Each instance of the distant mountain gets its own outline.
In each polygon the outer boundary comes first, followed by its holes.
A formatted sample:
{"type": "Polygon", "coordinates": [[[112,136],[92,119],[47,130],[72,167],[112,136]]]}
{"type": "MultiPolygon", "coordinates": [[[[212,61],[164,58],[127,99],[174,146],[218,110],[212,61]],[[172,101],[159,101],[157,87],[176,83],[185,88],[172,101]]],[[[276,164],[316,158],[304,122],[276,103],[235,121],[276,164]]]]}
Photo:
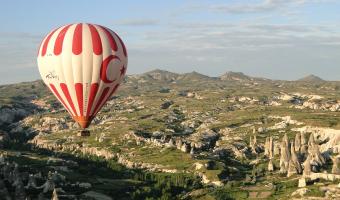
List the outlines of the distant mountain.
{"type": "Polygon", "coordinates": [[[157,80],[163,82],[170,82],[174,81],[178,78],[179,74],[171,72],[164,70],[156,69],[142,74],[130,76],[132,78],[143,79],[147,81],[148,80],[157,80]]]}
{"type": "Polygon", "coordinates": [[[302,78],[297,80],[297,81],[304,82],[322,82],[326,81],[317,76],[313,75],[309,75],[307,76],[302,78]]]}
{"type": "Polygon", "coordinates": [[[246,75],[241,72],[235,72],[229,71],[219,77],[220,80],[238,81],[250,81],[254,79],[246,75]]]}
{"type": "Polygon", "coordinates": [[[208,80],[212,80],[213,78],[199,73],[194,71],[193,72],[181,74],[177,79],[177,80],[184,81],[193,81],[208,80]]]}

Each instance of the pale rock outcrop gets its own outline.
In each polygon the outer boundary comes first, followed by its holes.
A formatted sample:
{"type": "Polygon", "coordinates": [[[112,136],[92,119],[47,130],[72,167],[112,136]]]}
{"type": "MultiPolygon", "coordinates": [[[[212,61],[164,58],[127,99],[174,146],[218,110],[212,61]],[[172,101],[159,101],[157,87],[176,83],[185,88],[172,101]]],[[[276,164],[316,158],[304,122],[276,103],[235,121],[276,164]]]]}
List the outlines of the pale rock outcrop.
{"type": "Polygon", "coordinates": [[[181,149],[181,148],[183,145],[183,143],[181,139],[180,139],[176,141],[176,145],[177,149],[181,149]]]}
{"type": "Polygon", "coordinates": [[[273,139],[270,135],[270,137],[267,137],[265,142],[264,149],[265,147],[265,151],[264,153],[267,157],[271,159],[272,157],[273,159],[274,153],[274,148],[273,139]]]}
{"type": "Polygon", "coordinates": [[[184,142],[181,148],[181,151],[187,153],[189,152],[189,145],[188,145],[185,143],[184,142]]]}
{"type": "Polygon", "coordinates": [[[52,195],[52,199],[50,200],[59,200],[57,192],[58,191],[54,188],[52,195]]]}
{"type": "Polygon", "coordinates": [[[307,142],[306,138],[305,133],[303,130],[300,135],[301,138],[300,143],[301,141],[300,146],[300,153],[303,154],[307,153],[308,145],[307,147],[307,142]]]}
{"type": "Polygon", "coordinates": [[[273,158],[274,156],[274,143],[273,138],[274,137],[270,136],[269,141],[269,158],[273,158]]]}
{"type": "Polygon", "coordinates": [[[295,141],[294,142],[295,148],[295,152],[300,153],[301,149],[301,134],[299,131],[295,136],[295,141]]]}
{"type": "Polygon", "coordinates": [[[287,173],[289,165],[290,158],[290,154],[289,143],[287,134],[286,133],[282,139],[282,140],[280,148],[280,173],[287,173]]]}
{"type": "Polygon", "coordinates": [[[314,136],[312,133],[308,142],[308,156],[310,156],[311,161],[310,161],[312,166],[316,168],[323,166],[326,162],[325,158],[324,158],[319,149],[319,145],[315,142],[314,136]]]}
{"type": "Polygon", "coordinates": [[[306,179],[303,177],[301,177],[298,182],[298,186],[299,188],[304,187],[306,187],[306,179]]]}
{"type": "Polygon", "coordinates": [[[339,157],[333,157],[332,159],[333,163],[331,173],[334,174],[340,174],[339,161],[339,157]]]}
{"type": "Polygon", "coordinates": [[[269,137],[266,137],[265,144],[264,142],[264,147],[265,151],[264,149],[264,155],[268,157],[269,155],[269,137]]]}
{"type": "Polygon", "coordinates": [[[250,136],[250,148],[253,154],[258,154],[261,150],[261,149],[257,143],[257,138],[255,134],[253,138],[250,136]]]}
{"type": "Polygon", "coordinates": [[[267,167],[268,171],[272,172],[273,170],[274,172],[274,167],[272,159],[270,159],[268,165],[268,169],[267,167]]]}
{"type": "Polygon", "coordinates": [[[175,147],[175,143],[173,139],[171,138],[170,138],[167,145],[169,147],[175,147]]]}
{"type": "Polygon", "coordinates": [[[292,196],[298,196],[303,197],[309,190],[306,188],[301,188],[299,189],[298,189],[294,192],[290,195],[292,196]]]}
{"type": "Polygon", "coordinates": [[[216,132],[212,130],[207,128],[205,124],[207,123],[202,123],[196,132],[195,132],[188,137],[188,141],[195,142],[193,143],[198,144],[194,147],[199,150],[203,148],[210,148],[214,147],[215,142],[217,141],[220,135],[216,132]]]}
{"type": "Polygon", "coordinates": [[[282,144],[278,141],[273,144],[274,148],[273,152],[275,156],[276,155],[280,155],[280,146],[282,144]]]}
{"type": "Polygon", "coordinates": [[[193,146],[190,151],[190,155],[194,155],[195,153],[195,148],[193,146]]]}
{"type": "Polygon", "coordinates": [[[300,174],[302,171],[301,165],[297,157],[295,150],[295,146],[293,141],[291,141],[291,145],[290,149],[291,147],[290,154],[291,155],[290,157],[288,169],[287,176],[288,177],[292,176],[294,174],[300,174]]]}
{"type": "Polygon", "coordinates": [[[307,158],[303,164],[303,175],[305,176],[309,176],[311,173],[311,163],[310,165],[311,161],[310,156],[307,156],[307,158]]]}
{"type": "Polygon", "coordinates": [[[319,148],[322,153],[327,151],[330,152],[336,153],[340,153],[340,130],[333,129],[329,128],[316,127],[308,126],[303,126],[305,127],[298,128],[294,128],[291,130],[296,131],[303,133],[309,133],[313,134],[316,139],[317,137],[319,141],[323,141],[319,148]]]}

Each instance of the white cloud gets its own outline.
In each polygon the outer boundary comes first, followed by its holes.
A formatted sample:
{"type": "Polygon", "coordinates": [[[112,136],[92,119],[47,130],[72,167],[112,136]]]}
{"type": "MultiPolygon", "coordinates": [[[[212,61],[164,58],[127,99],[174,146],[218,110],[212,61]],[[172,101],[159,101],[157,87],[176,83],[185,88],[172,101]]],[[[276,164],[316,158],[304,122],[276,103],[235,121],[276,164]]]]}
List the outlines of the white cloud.
{"type": "Polygon", "coordinates": [[[209,9],[212,11],[237,14],[238,13],[256,13],[260,12],[278,10],[291,6],[300,6],[304,4],[311,3],[319,3],[332,2],[332,0],[264,0],[258,3],[243,3],[227,4],[223,4],[211,5],[209,9]]]}
{"type": "Polygon", "coordinates": [[[161,68],[179,72],[186,72],[194,70],[214,76],[216,76],[228,70],[241,71],[252,75],[269,77],[279,79],[296,79],[310,73],[321,75],[325,78],[336,80],[340,78],[337,73],[325,73],[328,71],[336,71],[335,66],[340,62],[340,58],[337,54],[340,50],[340,27],[333,25],[295,24],[263,24],[214,23],[173,23],[165,30],[151,31],[140,33],[143,37],[138,43],[129,44],[130,54],[130,73],[138,73],[153,67],[161,68]]]}

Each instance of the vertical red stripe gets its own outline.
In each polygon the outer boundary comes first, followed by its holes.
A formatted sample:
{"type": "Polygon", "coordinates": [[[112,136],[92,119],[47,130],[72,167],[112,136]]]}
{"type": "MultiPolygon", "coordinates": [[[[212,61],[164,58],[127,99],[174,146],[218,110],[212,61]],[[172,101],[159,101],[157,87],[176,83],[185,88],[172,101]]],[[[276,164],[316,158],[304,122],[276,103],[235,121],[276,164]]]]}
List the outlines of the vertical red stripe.
{"type": "Polygon", "coordinates": [[[56,39],[55,45],[54,48],[54,54],[57,55],[61,54],[62,50],[63,43],[65,35],[68,29],[71,25],[68,25],[64,27],[59,33],[56,39]]]}
{"type": "Polygon", "coordinates": [[[46,54],[49,41],[54,33],[56,32],[56,30],[60,29],[58,28],[54,30],[53,30],[46,38],[43,45],[41,53],[41,56],[45,56],[45,54],[46,54]]]}
{"type": "MultiPolygon", "coordinates": [[[[100,107],[96,106],[98,107],[93,114],[94,115],[96,115],[99,111],[100,109],[105,103],[116,91],[119,86],[119,84],[116,84],[113,88],[109,95],[104,99],[102,100],[99,106],[100,107]]],[[[105,98],[105,95],[104,96],[105,98]]]]}
{"type": "Polygon", "coordinates": [[[96,114],[99,110],[100,109],[102,104],[104,101],[105,96],[106,96],[109,91],[110,87],[106,87],[103,91],[100,97],[94,110],[93,115],[97,115],[96,114]]]}
{"type": "Polygon", "coordinates": [[[105,33],[107,37],[109,40],[110,45],[112,50],[115,51],[119,50],[118,49],[116,42],[114,39],[114,38],[108,29],[102,26],[100,26],[105,33]]]}
{"type": "Polygon", "coordinates": [[[53,84],[49,84],[50,86],[51,91],[55,94],[58,99],[64,106],[67,111],[71,113],[70,110],[67,105],[63,99],[60,95],[59,93],[53,84]]]}
{"type": "Polygon", "coordinates": [[[125,45],[121,39],[118,35],[118,33],[117,35],[114,31],[114,33],[119,40],[123,49],[123,52],[126,57],[127,57],[127,53],[125,45]]]}
{"type": "Polygon", "coordinates": [[[70,105],[73,112],[76,117],[77,113],[71,97],[67,86],[65,83],[60,83],[60,86],[69,104],[70,105]]]}
{"type": "Polygon", "coordinates": [[[116,84],[113,89],[109,96],[107,97],[109,98],[115,93],[118,88],[120,84],[116,84]]]}
{"type": "Polygon", "coordinates": [[[101,41],[100,36],[97,30],[93,25],[89,24],[88,25],[91,33],[92,41],[93,50],[94,54],[98,55],[102,54],[102,45],[101,41]]]}
{"type": "Polygon", "coordinates": [[[77,24],[74,32],[73,39],[72,47],[72,51],[75,55],[79,55],[82,51],[82,24],[80,23],[81,24],[77,24]]]}
{"type": "Polygon", "coordinates": [[[92,84],[91,85],[90,94],[89,96],[87,109],[86,116],[89,116],[91,112],[91,111],[94,101],[96,95],[98,90],[98,85],[99,87],[98,83],[94,83],[92,84]]]}
{"type": "Polygon", "coordinates": [[[84,116],[83,111],[83,84],[81,83],[76,83],[75,85],[75,89],[77,97],[78,105],[79,105],[80,115],[78,116],[84,116]]]}

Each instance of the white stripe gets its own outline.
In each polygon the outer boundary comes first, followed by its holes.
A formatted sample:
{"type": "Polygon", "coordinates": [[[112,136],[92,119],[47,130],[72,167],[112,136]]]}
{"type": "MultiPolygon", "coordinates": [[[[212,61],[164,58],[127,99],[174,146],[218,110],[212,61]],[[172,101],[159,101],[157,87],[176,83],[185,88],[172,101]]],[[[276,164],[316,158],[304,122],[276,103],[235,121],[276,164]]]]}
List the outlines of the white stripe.
{"type": "MultiPolygon", "coordinates": [[[[75,83],[83,83],[83,104],[84,116],[86,113],[91,84],[96,82],[99,85],[96,97],[93,102],[92,109],[89,115],[92,115],[102,93],[106,87],[110,87],[109,91],[105,98],[111,93],[115,85],[119,83],[124,79],[120,75],[120,69],[123,64],[127,69],[127,59],[124,54],[122,44],[117,37],[111,30],[107,29],[112,35],[117,45],[118,49],[116,52],[112,51],[108,38],[102,28],[96,25],[92,25],[96,28],[101,40],[103,53],[100,55],[93,54],[92,37],[88,24],[83,24],[82,31],[82,53],[79,55],[74,55],[72,50],[74,30],[77,24],[73,24],[68,29],[64,38],[61,55],[55,56],[53,53],[56,39],[60,32],[65,26],[58,28],[50,38],[47,48],[45,56],[41,56],[43,45],[48,35],[44,39],[40,46],[37,60],[39,68],[39,71],[45,84],[49,85],[51,83],[55,86],[61,97],[70,110],[70,115],[80,115],[80,111],[75,88],[75,83]],[[121,62],[114,62],[110,63],[110,67],[107,71],[114,76],[117,80],[112,83],[105,83],[100,80],[100,70],[103,59],[104,59],[111,55],[116,55],[120,57],[121,62]],[[63,92],[61,91],[60,83],[64,83],[67,85],[72,101],[77,113],[73,113],[72,108],[63,92]],[[52,72],[58,78],[47,78],[45,77],[52,72]]],[[[106,103],[102,102],[100,108],[106,103]]]]}

